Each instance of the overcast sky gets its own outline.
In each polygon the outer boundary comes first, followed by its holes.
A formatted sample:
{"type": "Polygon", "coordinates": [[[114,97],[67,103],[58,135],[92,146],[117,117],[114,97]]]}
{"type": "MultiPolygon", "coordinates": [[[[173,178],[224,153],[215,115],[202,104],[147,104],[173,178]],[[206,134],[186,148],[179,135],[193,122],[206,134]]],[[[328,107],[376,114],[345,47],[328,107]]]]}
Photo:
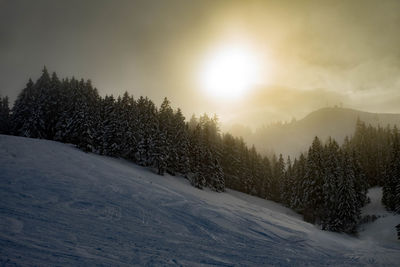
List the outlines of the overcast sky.
{"type": "Polygon", "coordinates": [[[293,117],[300,118],[319,107],[338,105],[375,112],[400,112],[400,1],[381,0],[339,1],[199,1],[192,0],[128,1],[83,1],[0,0],[0,94],[9,96],[13,101],[30,77],[37,79],[44,64],[51,71],[56,71],[60,77],[73,76],[80,78],[91,79],[101,94],[121,94],[126,90],[136,96],[147,95],[158,104],[166,96],[171,100],[174,107],[181,107],[186,115],[206,112],[219,114],[224,123],[241,123],[254,126],[278,120],[289,120],[293,117]],[[233,35],[253,44],[269,67],[263,82],[239,101],[227,102],[211,98],[200,89],[196,78],[202,61],[209,50],[232,40],[233,35]]]}

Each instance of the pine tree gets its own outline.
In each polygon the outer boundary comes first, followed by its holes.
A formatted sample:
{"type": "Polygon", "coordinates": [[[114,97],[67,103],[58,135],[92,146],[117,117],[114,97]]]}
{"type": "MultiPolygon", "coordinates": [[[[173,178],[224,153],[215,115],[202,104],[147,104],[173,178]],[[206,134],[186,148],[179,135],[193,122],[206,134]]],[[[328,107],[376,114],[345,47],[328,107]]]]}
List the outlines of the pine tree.
{"type": "Polygon", "coordinates": [[[321,215],[323,211],[324,203],[323,185],[324,181],[324,174],[322,152],[322,145],[318,137],[315,137],[311,147],[309,149],[303,186],[304,190],[304,205],[303,214],[305,220],[313,223],[321,218],[321,215]]]}
{"type": "Polygon", "coordinates": [[[271,182],[269,186],[270,190],[270,194],[269,199],[270,199],[276,202],[281,202],[282,198],[281,193],[282,195],[285,172],[285,163],[282,155],[281,153],[278,160],[277,160],[275,155],[273,156],[272,163],[272,178],[271,182]]]}
{"type": "Polygon", "coordinates": [[[9,134],[11,131],[11,123],[10,114],[9,101],[7,96],[3,97],[0,97],[0,134],[9,134]]]}
{"type": "Polygon", "coordinates": [[[216,160],[210,150],[207,149],[203,151],[202,158],[201,170],[200,171],[205,180],[206,186],[218,192],[224,191],[225,189],[224,179],[222,169],[217,159],[216,160]]]}
{"type": "Polygon", "coordinates": [[[283,203],[284,204],[288,207],[290,207],[291,203],[291,198],[293,194],[294,186],[293,188],[294,183],[294,179],[293,174],[294,176],[291,159],[289,155],[286,162],[286,170],[283,178],[281,194],[281,199],[283,203]]]}
{"type": "Polygon", "coordinates": [[[89,152],[96,150],[96,146],[97,126],[99,125],[100,113],[100,108],[99,106],[100,100],[97,90],[91,86],[90,81],[86,82],[83,79],[78,81],[73,78],[70,82],[71,98],[71,105],[68,109],[69,118],[67,117],[65,138],[68,142],[76,145],[84,151],[89,152]]]}
{"type": "Polygon", "coordinates": [[[33,89],[34,83],[30,78],[25,88],[21,92],[18,96],[16,100],[12,109],[13,131],[12,129],[13,134],[21,136],[30,136],[29,121],[30,111],[34,103],[33,100],[33,89]]]}
{"type": "Polygon", "coordinates": [[[242,138],[240,138],[237,143],[238,147],[238,160],[239,158],[238,175],[239,179],[238,190],[247,194],[249,194],[251,190],[253,182],[252,181],[251,174],[249,168],[249,152],[247,147],[245,143],[242,138]]]}
{"type": "Polygon", "coordinates": [[[47,91],[50,87],[51,80],[47,70],[44,66],[41,77],[34,84],[30,79],[26,87],[19,95],[13,108],[13,120],[15,123],[14,134],[34,138],[47,138],[45,120],[46,104],[48,103],[47,98],[47,91]]]}
{"type": "Polygon", "coordinates": [[[164,175],[167,169],[168,151],[168,143],[166,134],[164,131],[157,129],[152,137],[152,141],[150,142],[149,149],[149,164],[157,169],[157,173],[160,175],[164,175]]]}
{"type": "Polygon", "coordinates": [[[360,209],[357,205],[356,199],[356,195],[354,189],[354,172],[353,172],[351,155],[346,152],[344,152],[342,163],[342,168],[343,170],[341,178],[339,181],[338,198],[336,203],[337,207],[335,211],[335,215],[333,223],[330,226],[330,230],[349,233],[355,233],[357,224],[360,216],[360,209]]]}
{"type": "Polygon", "coordinates": [[[165,97],[159,109],[158,116],[158,131],[155,142],[157,143],[156,155],[156,159],[159,174],[163,174],[167,170],[174,175],[176,171],[175,166],[174,168],[175,163],[178,159],[178,152],[175,146],[172,145],[174,140],[175,131],[173,123],[174,117],[173,109],[171,108],[169,100],[165,97]]]}
{"type": "MultiPolygon", "coordinates": [[[[192,174],[188,175],[192,184],[199,188],[207,186],[216,191],[223,191],[225,186],[224,176],[219,161],[222,152],[221,145],[221,140],[218,131],[217,118],[210,119],[205,113],[200,119],[194,130],[190,130],[191,134],[190,139],[190,162],[192,174]]],[[[196,117],[192,117],[193,122],[196,117]]]]}
{"type": "Polygon", "coordinates": [[[124,158],[131,160],[135,160],[135,155],[137,151],[137,141],[135,137],[136,135],[136,127],[135,114],[137,110],[136,102],[133,97],[128,94],[126,91],[123,96],[120,104],[119,113],[119,123],[120,123],[119,127],[121,135],[120,148],[120,155],[124,158]]]}
{"type": "Polygon", "coordinates": [[[383,188],[382,202],[389,211],[394,211],[398,210],[398,206],[395,204],[399,202],[397,189],[400,182],[400,143],[399,134],[396,126],[393,130],[392,146],[391,153],[391,157],[388,171],[386,176],[385,181],[383,188]]]}
{"type": "Polygon", "coordinates": [[[170,145],[173,152],[170,156],[172,160],[169,161],[170,170],[168,171],[178,174],[185,175],[189,172],[190,168],[189,161],[189,138],[188,133],[189,131],[187,126],[185,123],[185,118],[179,108],[175,113],[173,119],[173,133],[172,140],[170,145]]]}
{"type": "Polygon", "coordinates": [[[119,127],[120,125],[119,121],[120,115],[118,111],[118,104],[115,100],[113,96],[107,96],[107,94],[102,102],[101,115],[101,127],[100,131],[101,149],[100,147],[101,154],[115,157],[120,155],[121,137],[122,133],[119,127]]]}
{"type": "Polygon", "coordinates": [[[395,196],[395,205],[394,203],[395,208],[395,212],[399,214],[400,214],[400,181],[399,179],[396,181],[397,185],[396,183],[395,196]]]}
{"type": "Polygon", "coordinates": [[[157,134],[158,128],[157,111],[155,106],[153,102],[147,98],[140,97],[137,102],[137,119],[136,117],[137,125],[136,138],[138,146],[137,145],[136,162],[143,166],[152,166],[153,164],[152,157],[153,151],[151,151],[151,145],[157,134]]]}
{"type": "Polygon", "coordinates": [[[266,156],[262,158],[261,165],[262,184],[260,185],[262,188],[261,194],[260,197],[263,198],[267,198],[267,197],[271,191],[271,187],[270,189],[272,178],[272,169],[270,160],[266,156]]]}
{"type": "Polygon", "coordinates": [[[203,172],[204,168],[204,154],[205,154],[203,146],[202,148],[201,135],[201,128],[199,124],[198,124],[195,129],[191,131],[190,140],[190,173],[188,177],[192,185],[200,189],[206,186],[206,179],[203,172]]]}
{"type": "Polygon", "coordinates": [[[221,165],[224,173],[225,181],[226,186],[233,189],[238,190],[239,188],[239,180],[238,171],[240,162],[239,157],[239,153],[237,143],[235,139],[232,135],[228,133],[223,135],[222,142],[222,146],[221,165]]]}
{"type": "Polygon", "coordinates": [[[43,81],[43,85],[40,85],[41,95],[41,100],[42,118],[44,125],[44,138],[48,139],[53,140],[55,139],[57,122],[60,120],[61,110],[61,106],[62,106],[60,94],[61,92],[61,83],[57,76],[55,72],[53,72],[49,83],[47,79],[43,81]]]}
{"type": "Polygon", "coordinates": [[[307,160],[303,153],[300,154],[299,160],[295,160],[294,164],[293,165],[294,185],[293,184],[294,189],[292,191],[291,202],[290,206],[297,211],[301,213],[303,212],[304,206],[304,198],[305,200],[304,191],[305,180],[306,168],[306,162],[307,160]]]}
{"type": "Polygon", "coordinates": [[[259,197],[264,197],[265,195],[265,181],[266,183],[265,177],[263,174],[262,157],[257,152],[254,146],[255,145],[253,145],[249,152],[249,162],[250,164],[251,176],[253,180],[253,187],[251,193],[253,195],[255,195],[259,197]]]}
{"type": "Polygon", "coordinates": [[[335,140],[329,138],[327,143],[324,149],[324,170],[323,193],[324,201],[323,205],[323,209],[320,214],[321,220],[322,229],[326,230],[330,230],[333,223],[336,218],[335,210],[337,205],[338,197],[339,186],[339,182],[343,174],[342,175],[341,162],[340,164],[341,155],[339,150],[339,146],[335,140]]]}
{"type": "Polygon", "coordinates": [[[218,192],[222,192],[225,191],[225,185],[224,174],[222,168],[219,163],[217,159],[214,159],[211,166],[212,166],[211,173],[212,173],[212,177],[210,183],[211,183],[210,186],[211,188],[218,192]]]}
{"type": "Polygon", "coordinates": [[[59,115],[58,120],[55,125],[55,129],[54,140],[62,142],[68,142],[67,129],[68,131],[68,124],[73,113],[72,114],[73,109],[72,108],[74,104],[73,101],[73,92],[71,88],[71,83],[68,78],[62,80],[60,84],[59,93],[58,95],[59,99],[58,104],[59,102],[59,115]]]}
{"type": "Polygon", "coordinates": [[[361,208],[366,204],[367,200],[368,185],[364,174],[364,170],[362,168],[359,160],[361,156],[359,154],[356,150],[351,150],[353,151],[348,152],[352,157],[352,166],[355,177],[354,182],[354,187],[356,195],[356,199],[358,208],[361,208]]]}

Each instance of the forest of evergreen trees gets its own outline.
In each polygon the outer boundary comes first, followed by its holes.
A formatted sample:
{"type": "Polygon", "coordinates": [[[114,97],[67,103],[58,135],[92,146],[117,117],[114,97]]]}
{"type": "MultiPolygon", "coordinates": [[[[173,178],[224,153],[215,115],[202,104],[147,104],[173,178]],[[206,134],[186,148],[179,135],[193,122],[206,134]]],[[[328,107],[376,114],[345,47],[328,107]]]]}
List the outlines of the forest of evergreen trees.
{"type": "Polygon", "coordinates": [[[219,192],[224,191],[225,187],[263,198],[282,203],[303,215],[306,221],[319,224],[325,230],[350,233],[354,233],[360,218],[360,210],[368,201],[366,195],[368,188],[379,185],[383,187],[383,203],[389,211],[400,213],[400,142],[397,127],[375,128],[358,121],[354,136],[345,139],[341,146],[331,138],[323,142],[316,137],[307,152],[294,159],[284,159],[282,155],[269,158],[258,153],[254,147],[248,148],[242,138],[235,137],[228,133],[222,134],[219,129],[217,116],[211,117],[205,114],[198,118],[194,116],[187,122],[180,109],[173,110],[166,97],[159,108],[147,97],[135,99],[126,92],[122,97],[105,96],[101,97],[89,81],[70,79],[59,79],[55,73],[50,76],[45,67],[42,76],[34,83],[31,79],[19,95],[10,111],[8,97],[1,98],[0,113],[0,133],[53,140],[73,144],[85,151],[116,157],[124,158],[140,165],[152,168],[159,174],[183,175],[197,188],[208,187],[219,192]]]}

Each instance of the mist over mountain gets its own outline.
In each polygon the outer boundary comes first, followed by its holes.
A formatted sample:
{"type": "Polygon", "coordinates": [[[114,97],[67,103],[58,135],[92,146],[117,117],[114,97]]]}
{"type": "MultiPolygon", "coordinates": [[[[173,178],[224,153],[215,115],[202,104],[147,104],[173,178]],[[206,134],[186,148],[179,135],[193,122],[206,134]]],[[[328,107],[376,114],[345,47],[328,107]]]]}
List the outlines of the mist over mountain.
{"type": "Polygon", "coordinates": [[[230,132],[235,135],[243,136],[244,140],[250,145],[254,144],[258,151],[264,154],[270,154],[274,153],[281,154],[285,156],[297,156],[302,152],[306,152],[314,137],[317,136],[322,140],[326,140],[329,136],[333,138],[341,144],[346,136],[351,136],[354,132],[357,120],[358,118],[367,125],[385,127],[388,125],[400,125],[400,114],[382,113],[372,113],[348,108],[334,107],[327,107],[315,111],[309,114],[301,120],[293,120],[287,123],[276,123],[266,126],[261,127],[252,132],[244,126],[236,125],[232,127],[230,132]]]}

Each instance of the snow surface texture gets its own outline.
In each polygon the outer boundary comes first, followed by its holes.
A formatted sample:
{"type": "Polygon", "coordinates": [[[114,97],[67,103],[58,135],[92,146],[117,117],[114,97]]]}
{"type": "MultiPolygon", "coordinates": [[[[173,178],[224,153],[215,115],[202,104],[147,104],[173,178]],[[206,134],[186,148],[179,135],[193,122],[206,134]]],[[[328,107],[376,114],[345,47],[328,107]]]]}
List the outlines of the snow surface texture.
{"type": "MultiPolygon", "coordinates": [[[[400,240],[397,239],[397,234],[395,228],[396,225],[400,223],[400,215],[395,216],[391,213],[385,210],[381,202],[382,196],[382,188],[378,187],[370,188],[368,196],[371,198],[371,202],[363,208],[362,213],[364,215],[374,215],[378,217],[377,221],[363,225],[361,227],[359,237],[367,242],[372,243],[379,243],[383,246],[400,246],[400,240]]],[[[400,261],[398,261],[398,266],[400,266],[400,261]]]]}
{"type": "MultiPolygon", "coordinates": [[[[247,265],[251,266],[270,265],[276,266],[371,265],[400,266],[400,242],[396,240],[394,226],[400,222],[400,217],[385,212],[385,216],[367,226],[357,239],[347,235],[321,231],[316,227],[303,221],[300,216],[276,203],[229,190],[225,193],[217,193],[192,187],[187,180],[180,177],[160,176],[124,160],[85,153],[71,146],[50,141],[0,135],[0,265],[73,265],[77,266],[98,265],[217,265],[224,266],[247,265]]],[[[368,212],[382,212],[382,207],[373,202],[375,207],[365,207],[368,212]]],[[[379,189],[372,189],[373,196],[379,197],[379,189]]]]}

